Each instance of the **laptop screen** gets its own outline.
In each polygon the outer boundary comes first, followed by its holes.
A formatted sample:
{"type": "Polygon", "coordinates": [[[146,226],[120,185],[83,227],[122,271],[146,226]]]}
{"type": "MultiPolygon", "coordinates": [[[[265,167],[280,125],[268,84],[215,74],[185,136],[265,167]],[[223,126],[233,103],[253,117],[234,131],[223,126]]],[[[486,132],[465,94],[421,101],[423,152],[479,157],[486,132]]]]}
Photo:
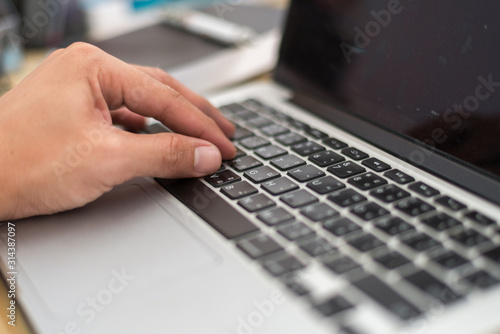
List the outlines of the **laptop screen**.
{"type": "Polygon", "coordinates": [[[341,109],[434,149],[440,153],[458,160],[496,178],[500,178],[500,41],[500,1],[487,1],[425,0],[421,1],[399,0],[294,0],[291,6],[282,44],[277,78],[296,90],[314,95],[341,109]]]}

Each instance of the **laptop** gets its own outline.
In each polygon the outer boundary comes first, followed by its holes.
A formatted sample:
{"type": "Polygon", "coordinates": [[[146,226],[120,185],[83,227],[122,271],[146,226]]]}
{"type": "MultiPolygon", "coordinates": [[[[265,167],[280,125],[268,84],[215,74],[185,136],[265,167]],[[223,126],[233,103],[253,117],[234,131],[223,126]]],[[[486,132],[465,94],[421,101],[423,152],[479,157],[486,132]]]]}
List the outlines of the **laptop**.
{"type": "MultiPolygon", "coordinates": [[[[206,178],[178,180],[143,178],[131,180],[84,207],[55,215],[2,223],[2,274],[14,283],[16,312],[24,311],[35,333],[200,333],[209,334],[438,333],[499,334],[498,303],[500,299],[500,156],[499,152],[500,66],[498,6],[496,2],[377,0],[344,1],[291,0],[273,82],[250,83],[210,97],[237,126],[234,141],[239,150],[236,159],[224,161],[220,170],[206,178]],[[15,258],[9,269],[8,236],[15,238],[15,258]]],[[[157,124],[152,124],[149,132],[165,131],[157,124]]]]}

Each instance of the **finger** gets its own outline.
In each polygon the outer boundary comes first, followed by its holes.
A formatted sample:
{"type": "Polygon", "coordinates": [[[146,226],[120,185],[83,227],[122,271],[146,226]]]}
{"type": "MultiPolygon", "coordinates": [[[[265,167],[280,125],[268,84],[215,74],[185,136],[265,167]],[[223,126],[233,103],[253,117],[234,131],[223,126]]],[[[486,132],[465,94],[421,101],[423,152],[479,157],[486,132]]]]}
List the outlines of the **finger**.
{"type": "Polygon", "coordinates": [[[217,125],[214,120],[207,116],[171,87],[157,80],[136,68],[112,57],[107,57],[97,63],[99,67],[98,81],[97,85],[100,89],[105,101],[101,101],[100,108],[116,108],[124,105],[130,110],[147,117],[152,117],[160,121],[174,131],[210,141],[219,148],[224,159],[232,159],[236,152],[234,146],[228,139],[217,125]]]}
{"type": "Polygon", "coordinates": [[[134,132],[140,131],[145,128],[146,122],[146,118],[142,116],[132,112],[125,107],[120,108],[109,112],[111,113],[112,120],[114,124],[123,126],[126,130],[134,132]]]}
{"type": "Polygon", "coordinates": [[[161,82],[171,87],[177,91],[199,109],[214,120],[217,124],[230,139],[234,133],[235,129],[233,124],[223,116],[221,112],[208,101],[204,98],[194,92],[162,70],[158,68],[147,67],[143,66],[135,65],[135,67],[161,82]]]}
{"type": "Polygon", "coordinates": [[[210,174],[216,171],[220,168],[222,160],[220,152],[216,146],[204,140],[173,133],[145,134],[136,134],[122,131],[118,134],[121,143],[118,154],[123,157],[122,161],[122,165],[117,167],[124,169],[122,175],[127,175],[131,178],[141,176],[150,176],[166,178],[175,178],[198,177],[210,174]]]}

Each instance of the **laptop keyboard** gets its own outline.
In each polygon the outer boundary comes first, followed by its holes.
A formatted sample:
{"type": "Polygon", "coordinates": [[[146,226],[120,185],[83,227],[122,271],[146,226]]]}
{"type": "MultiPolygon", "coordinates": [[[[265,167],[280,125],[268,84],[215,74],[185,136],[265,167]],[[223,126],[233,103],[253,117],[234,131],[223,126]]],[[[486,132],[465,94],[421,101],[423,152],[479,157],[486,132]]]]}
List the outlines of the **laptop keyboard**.
{"type": "Polygon", "coordinates": [[[312,305],[322,316],[335,317],[351,311],[367,297],[402,320],[408,320],[423,315],[433,300],[446,305],[465,299],[471,292],[486,289],[500,282],[500,238],[498,221],[468,207],[465,203],[446,194],[379,159],[330,135],[286,115],[253,99],[222,106],[221,110],[237,127],[233,140],[238,149],[236,159],[225,161],[219,171],[204,178],[175,181],[157,180],[168,190],[200,216],[250,258],[289,289],[312,305]],[[328,271],[342,287],[325,294],[310,278],[310,271],[328,271]]]}

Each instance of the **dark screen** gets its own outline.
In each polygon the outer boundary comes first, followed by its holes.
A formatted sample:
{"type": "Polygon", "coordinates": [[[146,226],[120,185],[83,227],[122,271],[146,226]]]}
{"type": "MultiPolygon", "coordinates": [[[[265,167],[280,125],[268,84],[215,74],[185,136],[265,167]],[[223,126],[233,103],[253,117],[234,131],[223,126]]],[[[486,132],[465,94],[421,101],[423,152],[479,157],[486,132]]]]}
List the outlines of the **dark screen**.
{"type": "Polygon", "coordinates": [[[277,73],[287,84],[300,91],[315,95],[340,108],[401,135],[417,141],[451,158],[473,166],[486,173],[500,177],[500,19],[500,2],[492,0],[479,1],[435,0],[294,0],[291,6],[282,45],[277,73]]]}

